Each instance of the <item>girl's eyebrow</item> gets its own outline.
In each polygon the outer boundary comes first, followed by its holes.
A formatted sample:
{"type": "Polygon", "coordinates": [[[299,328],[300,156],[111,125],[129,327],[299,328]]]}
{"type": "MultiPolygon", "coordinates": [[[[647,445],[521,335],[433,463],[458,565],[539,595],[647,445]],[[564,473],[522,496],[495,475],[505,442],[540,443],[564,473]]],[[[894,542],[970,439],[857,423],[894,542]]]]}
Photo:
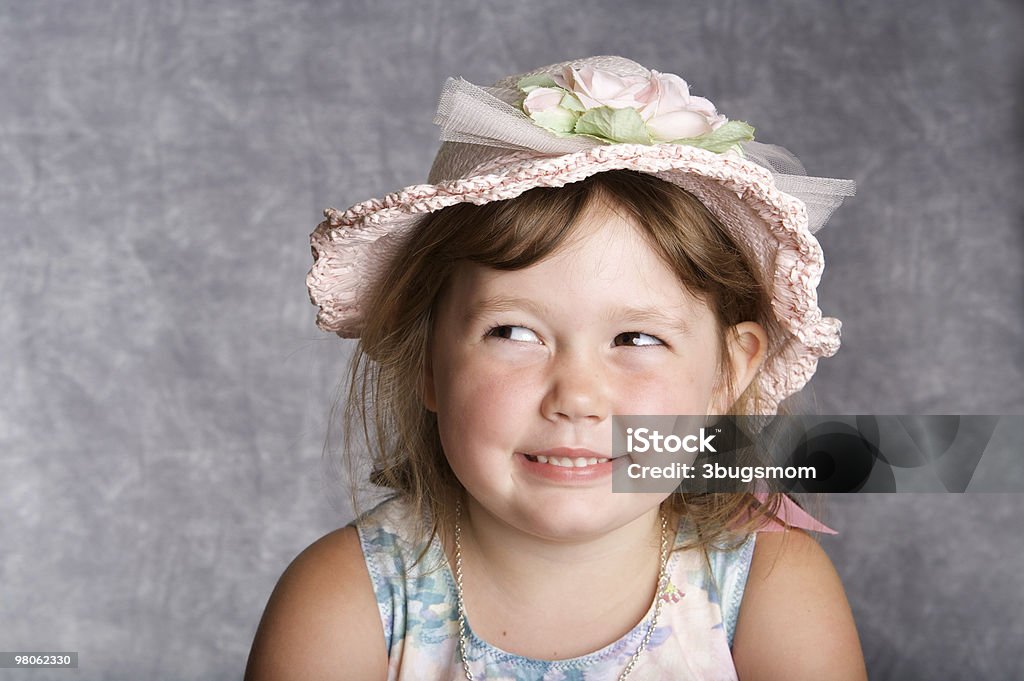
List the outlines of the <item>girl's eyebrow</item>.
{"type": "MultiPolygon", "coordinates": [[[[677,330],[686,335],[691,335],[691,330],[686,320],[684,308],[680,307],[671,310],[655,307],[641,307],[627,306],[610,309],[605,317],[606,321],[617,321],[625,323],[653,324],[677,330]]],[[[467,307],[465,319],[469,322],[478,320],[489,314],[519,310],[523,310],[538,316],[544,316],[550,312],[549,308],[540,302],[515,296],[496,295],[476,300],[467,307]]]]}
{"type": "Polygon", "coordinates": [[[473,301],[467,308],[465,317],[466,321],[476,321],[490,314],[522,309],[537,315],[543,315],[549,310],[544,305],[528,299],[498,294],[473,301]]]}
{"type": "Polygon", "coordinates": [[[682,312],[675,314],[671,311],[652,307],[641,308],[633,307],[626,307],[614,311],[609,315],[609,319],[617,319],[632,323],[648,323],[663,326],[677,330],[688,336],[691,335],[691,330],[682,312]]]}

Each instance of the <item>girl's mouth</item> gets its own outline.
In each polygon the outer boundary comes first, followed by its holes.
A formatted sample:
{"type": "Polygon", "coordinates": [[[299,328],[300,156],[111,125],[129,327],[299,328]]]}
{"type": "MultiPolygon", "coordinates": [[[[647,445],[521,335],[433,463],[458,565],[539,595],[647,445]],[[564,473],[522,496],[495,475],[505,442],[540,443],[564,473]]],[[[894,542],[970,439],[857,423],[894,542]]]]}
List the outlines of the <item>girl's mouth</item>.
{"type": "Polygon", "coordinates": [[[610,459],[603,457],[579,457],[535,455],[523,454],[529,461],[556,466],[568,468],[584,468],[589,466],[607,463],[610,459]]]}
{"type": "Polygon", "coordinates": [[[585,486],[603,485],[612,474],[615,462],[611,458],[591,449],[572,447],[556,447],[548,449],[535,450],[531,453],[519,452],[524,472],[541,479],[558,485],[585,486]]]}

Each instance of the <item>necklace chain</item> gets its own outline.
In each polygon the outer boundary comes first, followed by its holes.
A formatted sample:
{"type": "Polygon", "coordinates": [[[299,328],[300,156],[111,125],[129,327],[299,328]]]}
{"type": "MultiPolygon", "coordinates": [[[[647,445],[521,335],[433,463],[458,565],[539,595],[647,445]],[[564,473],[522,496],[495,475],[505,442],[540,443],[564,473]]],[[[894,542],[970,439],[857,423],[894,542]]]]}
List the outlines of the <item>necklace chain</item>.
{"type": "MultiPolygon", "coordinates": [[[[619,677],[617,681],[625,681],[635,666],[641,654],[646,648],[657,626],[663,602],[661,594],[668,585],[667,563],[668,559],[668,523],[667,514],[661,513],[661,530],[660,563],[657,588],[654,599],[654,613],[649,626],[635,652],[619,677]]],[[[455,579],[459,635],[459,652],[467,681],[475,681],[468,661],[467,651],[468,643],[466,635],[467,630],[465,605],[463,595],[463,573],[461,543],[461,503],[457,501],[454,543],[455,543],[455,579]]]]}

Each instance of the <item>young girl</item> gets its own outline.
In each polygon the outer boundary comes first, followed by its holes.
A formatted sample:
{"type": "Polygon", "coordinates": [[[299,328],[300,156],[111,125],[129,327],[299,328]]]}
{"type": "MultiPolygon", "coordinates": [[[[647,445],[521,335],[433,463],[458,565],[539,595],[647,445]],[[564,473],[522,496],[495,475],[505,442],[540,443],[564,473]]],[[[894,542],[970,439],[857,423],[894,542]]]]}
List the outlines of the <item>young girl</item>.
{"type": "Polygon", "coordinates": [[[753,143],[751,127],[722,117],[708,100],[690,95],[685,81],[620,58],[598,57],[546,67],[481,89],[458,79],[446,83],[436,120],[445,132],[428,182],[328,215],[311,236],[315,260],[308,281],[320,328],[361,340],[353,360],[349,444],[359,435],[370,444],[374,482],[394,495],[305,550],[280,578],[255,638],[246,679],[666,679],[821,680],[866,678],[858,636],[840,583],[828,558],[803,529],[830,531],[781,494],[612,493],[611,471],[629,459],[612,450],[611,418],[621,414],[769,414],[808,381],[819,358],[837,351],[840,323],[820,315],[815,290],[824,262],[812,232],[853,188],[849,181],[805,177],[796,159],[779,148],[753,143]]]}

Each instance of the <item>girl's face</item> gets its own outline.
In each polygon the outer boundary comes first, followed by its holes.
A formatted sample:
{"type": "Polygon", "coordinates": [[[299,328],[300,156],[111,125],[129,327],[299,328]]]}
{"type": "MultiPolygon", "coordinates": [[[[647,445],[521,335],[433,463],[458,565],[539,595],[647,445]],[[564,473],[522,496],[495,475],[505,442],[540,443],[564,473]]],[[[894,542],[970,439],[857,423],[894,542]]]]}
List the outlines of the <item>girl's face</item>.
{"type": "MultiPolygon", "coordinates": [[[[611,493],[611,463],[564,467],[565,459],[602,459],[612,455],[612,415],[704,414],[720,410],[713,389],[719,374],[718,322],[709,308],[689,294],[654,252],[631,221],[597,201],[584,214],[576,237],[547,259],[519,271],[501,271],[463,262],[452,276],[435,320],[425,394],[426,407],[437,414],[441,441],[450,466],[472,498],[489,513],[517,529],[550,539],[596,536],[618,528],[653,510],[666,496],[662,494],[611,493]],[[548,464],[536,459],[548,455],[548,464]]],[[[740,324],[745,342],[729,349],[740,391],[751,380],[763,353],[764,335],[755,323],[740,324]]]]}

